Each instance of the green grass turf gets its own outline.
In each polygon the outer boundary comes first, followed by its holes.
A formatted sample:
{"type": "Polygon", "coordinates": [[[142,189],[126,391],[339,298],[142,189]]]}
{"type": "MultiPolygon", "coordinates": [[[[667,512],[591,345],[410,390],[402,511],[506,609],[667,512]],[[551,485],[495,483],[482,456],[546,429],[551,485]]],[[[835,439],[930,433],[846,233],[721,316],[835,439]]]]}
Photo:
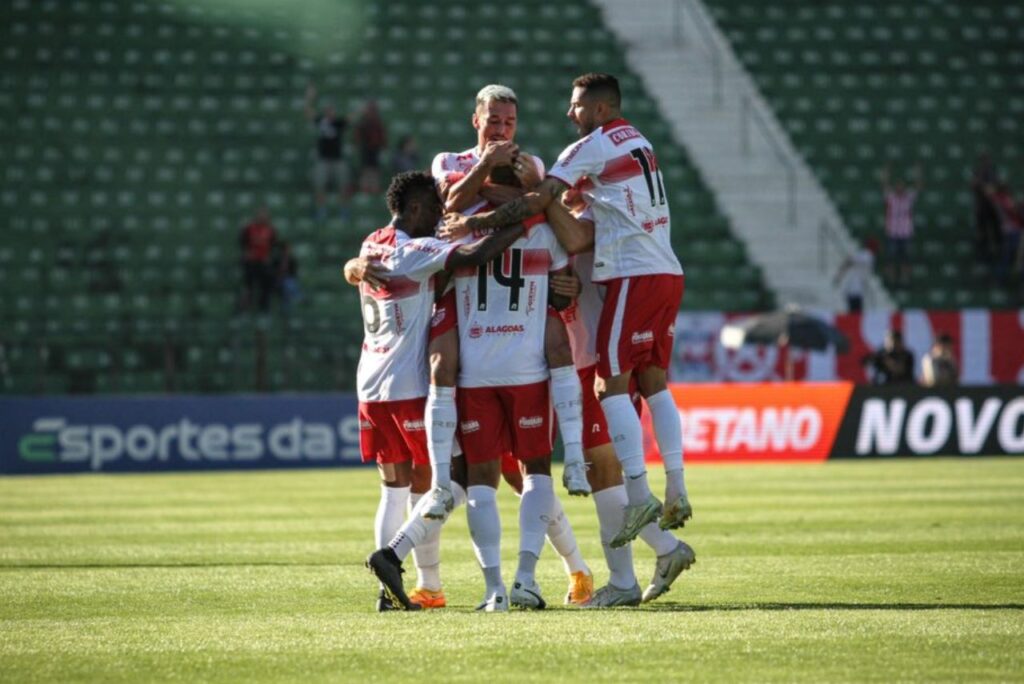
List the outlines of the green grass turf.
{"type": "MultiPolygon", "coordinates": [[[[697,516],[684,532],[700,559],[668,595],[648,607],[600,612],[556,609],[541,613],[475,614],[471,609],[483,591],[461,511],[444,532],[442,569],[450,605],[445,611],[417,614],[372,612],[374,585],[361,564],[372,545],[371,529],[378,491],[370,470],[0,479],[0,682],[270,681],[413,680],[770,681],[1023,680],[1024,663],[1024,459],[937,460],[834,463],[821,466],[690,466],[687,474],[697,516]]],[[[562,498],[599,583],[606,578],[591,501],[562,498]]],[[[517,544],[514,496],[505,488],[499,493],[505,525],[505,575],[511,581],[517,544]]],[[[566,587],[561,564],[548,548],[539,567],[539,581],[554,604],[566,587]]],[[[645,582],[654,564],[648,549],[636,548],[638,575],[645,582]]]]}

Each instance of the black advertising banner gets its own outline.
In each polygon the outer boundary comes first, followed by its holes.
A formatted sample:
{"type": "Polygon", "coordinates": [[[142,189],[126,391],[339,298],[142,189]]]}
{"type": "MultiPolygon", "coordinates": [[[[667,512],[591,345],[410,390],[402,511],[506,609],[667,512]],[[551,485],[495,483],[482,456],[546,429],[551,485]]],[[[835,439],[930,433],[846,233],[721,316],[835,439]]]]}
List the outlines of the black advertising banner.
{"type": "Polygon", "coordinates": [[[866,458],[896,456],[929,456],[1024,455],[1024,388],[1014,385],[998,385],[983,387],[956,387],[945,389],[931,389],[912,386],[885,387],[861,386],[855,387],[831,452],[831,458],[866,458]]]}

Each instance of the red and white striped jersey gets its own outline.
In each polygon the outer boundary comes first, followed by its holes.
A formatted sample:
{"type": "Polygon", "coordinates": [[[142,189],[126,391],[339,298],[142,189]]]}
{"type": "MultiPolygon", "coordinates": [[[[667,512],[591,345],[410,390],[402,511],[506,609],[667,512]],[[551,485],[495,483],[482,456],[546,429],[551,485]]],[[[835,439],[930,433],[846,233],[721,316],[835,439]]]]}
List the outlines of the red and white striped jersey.
{"type": "Polygon", "coordinates": [[[387,284],[376,291],[363,282],[360,286],[361,307],[364,326],[364,338],[357,373],[357,393],[361,402],[395,401],[426,396],[428,391],[427,341],[434,296],[433,275],[443,269],[457,245],[438,240],[432,237],[411,238],[401,230],[389,226],[374,232],[363,241],[360,256],[376,261],[388,271],[387,284]]]}
{"type": "Polygon", "coordinates": [[[620,118],[608,123],[566,148],[548,174],[581,191],[595,215],[595,257],[592,280],[600,282],[623,277],[658,274],[682,275],[682,268],[671,247],[669,207],[660,170],[650,142],[626,120],[620,118]]]}
{"type": "Polygon", "coordinates": [[[512,386],[542,382],[550,377],[544,350],[544,340],[548,303],[548,273],[564,268],[568,263],[568,256],[547,224],[540,223],[515,242],[500,256],[484,266],[457,269],[454,276],[460,347],[460,370],[458,382],[459,387],[512,386]]]}
{"type": "Polygon", "coordinates": [[[913,218],[913,207],[917,197],[917,193],[911,190],[907,190],[901,193],[891,191],[885,193],[885,203],[886,211],[885,226],[886,236],[894,238],[909,238],[913,236],[914,229],[913,218]]]}

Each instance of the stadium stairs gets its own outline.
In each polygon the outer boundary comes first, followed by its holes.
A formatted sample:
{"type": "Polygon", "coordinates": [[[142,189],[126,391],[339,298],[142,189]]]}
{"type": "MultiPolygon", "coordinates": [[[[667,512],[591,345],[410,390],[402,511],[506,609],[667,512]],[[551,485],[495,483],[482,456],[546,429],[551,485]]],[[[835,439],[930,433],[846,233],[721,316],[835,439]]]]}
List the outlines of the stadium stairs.
{"type": "MultiPolygon", "coordinates": [[[[723,36],[698,0],[652,0],[638,4],[599,0],[606,23],[626,46],[629,65],[643,77],[647,89],[657,97],[662,112],[690,153],[737,234],[745,241],[750,255],[781,302],[839,311],[846,305],[832,280],[843,260],[857,249],[839,213],[806,162],[802,159],[723,36]]],[[[866,295],[867,306],[892,309],[892,300],[879,278],[871,277],[866,295]]]]}
{"type": "Polygon", "coordinates": [[[916,161],[923,167],[925,186],[915,209],[916,231],[912,248],[912,278],[908,287],[889,285],[898,306],[940,309],[1017,307],[1024,301],[994,279],[992,266],[976,254],[972,221],[972,197],[968,184],[977,153],[991,151],[1001,176],[1009,179],[1019,197],[1024,128],[1024,5],[998,0],[890,0],[886,2],[759,0],[705,0],[706,6],[800,154],[828,192],[854,238],[882,240],[884,210],[878,177],[880,168],[891,164],[893,175],[907,178],[916,161]]]}
{"type": "Polygon", "coordinates": [[[627,96],[626,113],[656,145],[676,223],[673,242],[689,274],[684,309],[762,310],[774,306],[774,297],[697,172],[591,3],[575,0],[555,4],[536,0],[506,3],[320,0],[295,5],[256,0],[12,0],[1,4],[0,95],[0,206],[9,219],[0,252],[0,393],[319,391],[352,389],[362,333],[357,292],[341,282],[340,266],[357,251],[362,237],[388,220],[382,195],[355,195],[345,222],[334,207],[326,224],[313,220],[309,183],[313,139],[301,113],[307,82],[349,114],[370,96],[377,99],[392,142],[408,132],[417,138],[424,168],[439,150],[465,149],[474,141],[469,122],[475,92],[483,83],[507,82],[521,95],[519,142],[550,163],[575,134],[564,117],[571,79],[585,69],[620,73],[627,96]],[[278,233],[292,244],[305,297],[287,317],[275,308],[268,317],[236,313],[239,292],[238,231],[259,204],[267,204],[278,233]]]}

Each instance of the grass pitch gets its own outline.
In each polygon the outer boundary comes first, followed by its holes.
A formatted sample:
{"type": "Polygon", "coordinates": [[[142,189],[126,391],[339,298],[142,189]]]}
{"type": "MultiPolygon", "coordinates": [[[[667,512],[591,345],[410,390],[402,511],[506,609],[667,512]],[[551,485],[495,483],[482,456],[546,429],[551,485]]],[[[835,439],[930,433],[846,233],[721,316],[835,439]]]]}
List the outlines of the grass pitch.
{"type": "MultiPolygon", "coordinates": [[[[428,681],[761,681],[1024,680],[1024,459],[929,460],[835,463],[818,466],[690,466],[687,479],[697,514],[683,535],[697,550],[698,562],[665,597],[647,607],[599,612],[561,609],[483,616],[471,611],[483,591],[462,512],[455,515],[443,534],[442,567],[450,608],[421,614],[371,612],[376,588],[361,562],[372,546],[371,529],[378,489],[371,470],[0,479],[0,682],[274,681],[419,680],[428,681]]],[[[606,579],[592,501],[562,498],[599,585],[606,579]]],[[[515,497],[506,487],[499,494],[505,526],[505,575],[510,582],[517,545],[515,497]]],[[[547,598],[555,604],[565,590],[565,574],[550,547],[537,570],[547,598]]],[[[642,584],[650,577],[654,558],[639,544],[635,551],[642,584]]]]}

